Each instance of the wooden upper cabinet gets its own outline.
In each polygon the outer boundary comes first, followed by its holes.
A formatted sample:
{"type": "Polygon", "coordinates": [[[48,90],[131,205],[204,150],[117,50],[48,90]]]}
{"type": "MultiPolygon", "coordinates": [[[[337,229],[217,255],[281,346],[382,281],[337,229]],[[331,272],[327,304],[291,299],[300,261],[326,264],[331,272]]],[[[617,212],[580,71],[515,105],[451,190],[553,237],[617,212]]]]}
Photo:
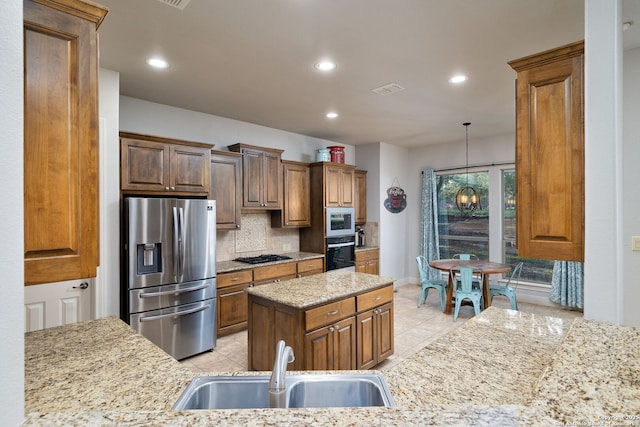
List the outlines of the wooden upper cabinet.
{"type": "Polygon", "coordinates": [[[355,182],[354,187],[355,194],[354,195],[355,225],[362,225],[366,223],[367,219],[367,208],[366,185],[366,177],[367,171],[361,170],[355,170],[354,177],[355,182]]]}
{"type": "Polygon", "coordinates": [[[25,285],[94,277],[99,260],[98,191],[98,49],[96,31],[108,10],[94,3],[86,3],[80,0],[33,1],[25,0],[23,4],[24,34],[24,231],[25,285]]]}
{"type": "Polygon", "coordinates": [[[243,157],[243,208],[270,209],[282,209],[282,175],[281,156],[282,150],[253,146],[245,144],[235,144],[228,147],[230,151],[242,153],[243,157]]]}
{"type": "Polygon", "coordinates": [[[282,161],[284,194],[283,199],[283,210],[272,211],[272,227],[294,228],[299,227],[307,227],[311,225],[310,201],[310,173],[308,163],[289,161],[282,161]]]}
{"type": "Polygon", "coordinates": [[[350,165],[336,164],[326,164],[324,171],[325,193],[325,207],[354,207],[354,166],[350,165]]]}
{"type": "Polygon", "coordinates": [[[242,189],[242,155],[238,153],[215,151],[211,151],[211,177],[210,194],[209,199],[216,200],[216,215],[217,229],[239,229],[241,225],[242,189]]]}
{"type": "Polygon", "coordinates": [[[212,144],[185,141],[161,137],[122,132],[120,136],[121,146],[121,190],[129,192],[178,195],[184,194],[191,195],[208,196],[210,187],[210,164],[212,144]]]}
{"type": "Polygon", "coordinates": [[[540,258],[554,260],[583,261],[584,257],[584,98],[583,94],[584,42],[579,42],[509,62],[510,66],[517,72],[516,97],[516,124],[517,247],[519,257],[540,258]]]}

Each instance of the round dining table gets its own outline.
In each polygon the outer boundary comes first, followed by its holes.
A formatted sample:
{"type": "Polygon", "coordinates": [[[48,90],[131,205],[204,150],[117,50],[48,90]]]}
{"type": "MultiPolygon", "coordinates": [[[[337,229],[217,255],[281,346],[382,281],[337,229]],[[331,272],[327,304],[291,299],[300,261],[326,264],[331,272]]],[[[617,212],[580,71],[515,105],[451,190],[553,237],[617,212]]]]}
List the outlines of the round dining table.
{"type": "MultiPolygon", "coordinates": [[[[484,305],[487,309],[491,304],[489,278],[489,274],[496,274],[510,272],[513,266],[506,264],[483,260],[440,259],[442,260],[433,260],[428,263],[434,269],[450,272],[453,268],[453,272],[458,272],[460,266],[468,266],[473,268],[473,272],[477,274],[482,274],[483,280],[482,287],[483,291],[484,305]]],[[[452,274],[449,274],[448,285],[446,293],[446,298],[445,313],[451,315],[453,303],[453,291],[454,287],[452,274]]]]}

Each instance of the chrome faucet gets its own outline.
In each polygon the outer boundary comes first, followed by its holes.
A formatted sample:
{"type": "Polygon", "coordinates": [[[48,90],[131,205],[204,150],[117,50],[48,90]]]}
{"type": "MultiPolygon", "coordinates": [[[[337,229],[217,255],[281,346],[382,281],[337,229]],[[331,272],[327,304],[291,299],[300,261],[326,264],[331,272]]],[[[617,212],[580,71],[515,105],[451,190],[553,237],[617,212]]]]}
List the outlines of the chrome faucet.
{"type": "Polygon", "coordinates": [[[274,366],[269,382],[269,403],[271,408],[283,408],[286,406],[285,397],[285,377],[287,364],[293,362],[295,359],[292,348],[289,346],[285,346],[285,340],[281,340],[277,343],[274,366]]]}

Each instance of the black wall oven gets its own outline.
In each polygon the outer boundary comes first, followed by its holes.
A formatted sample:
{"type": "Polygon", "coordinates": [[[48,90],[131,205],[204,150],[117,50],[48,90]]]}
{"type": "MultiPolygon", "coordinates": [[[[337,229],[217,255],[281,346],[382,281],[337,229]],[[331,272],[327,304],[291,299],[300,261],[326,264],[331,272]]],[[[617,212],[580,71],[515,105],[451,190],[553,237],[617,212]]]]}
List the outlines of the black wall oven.
{"type": "Polygon", "coordinates": [[[326,270],[328,271],[338,269],[346,269],[350,271],[355,271],[355,234],[349,235],[334,237],[326,237],[326,270]]]}

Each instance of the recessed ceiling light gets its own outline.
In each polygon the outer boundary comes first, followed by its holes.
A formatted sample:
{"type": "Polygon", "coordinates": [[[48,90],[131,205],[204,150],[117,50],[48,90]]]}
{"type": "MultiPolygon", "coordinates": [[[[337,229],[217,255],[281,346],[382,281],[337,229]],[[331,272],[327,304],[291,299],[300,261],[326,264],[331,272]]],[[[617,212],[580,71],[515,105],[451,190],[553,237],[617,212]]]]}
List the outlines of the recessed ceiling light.
{"type": "Polygon", "coordinates": [[[460,75],[455,75],[450,78],[449,81],[451,83],[455,84],[459,84],[464,82],[469,79],[468,78],[466,75],[458,74],[460,75]]]}
{"type": "Polygon", "coordinates": [[[324,60],[315,64],[315,67],[317,70],[326,72],[334,70],[336,68],[336,64],[333,62],[329,60],[324,60]]]}
{"type": "Polygon", "coordinates": [[[146,60],[147,64],[155,68],[159,68],[161,69],[168,68],[170,64],[166,61],[160,58],[150,58],[146,60]]]}
{"type": "Polygon", "coordinates": [[[334,119],[338,117],[338,114],[335,112],[328,112],[326,115],[326,117],[330,119],[334,119]]]}

